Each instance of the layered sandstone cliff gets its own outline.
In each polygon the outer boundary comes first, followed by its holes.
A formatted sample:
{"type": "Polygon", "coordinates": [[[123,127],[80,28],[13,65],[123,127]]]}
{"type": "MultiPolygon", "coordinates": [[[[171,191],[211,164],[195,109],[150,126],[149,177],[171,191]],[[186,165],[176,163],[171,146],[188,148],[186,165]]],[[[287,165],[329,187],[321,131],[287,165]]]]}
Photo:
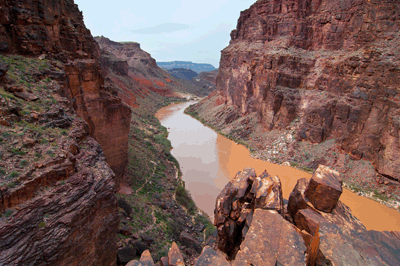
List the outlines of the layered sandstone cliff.
{"type": "MultiPolygon", "coordinates": [[[[230,45],[222,51],[217,87],[218,91],[207,101],[197,111],[201,117],[207,119],[204,110],[213,108],[214,118],[209,121],[225,133],[247,140],[253,148],[260,150],[268,158],[283,162],[292,160],[301,152],[296,161],[310,168],[316,167],[318,163],[311,164],[310,160],[324,160],[341,169],[344,159],[337,155],[344,151],[354,160],[362,159],[371,162],[378,173],[393,180],[400,180],[399,169],[400,165],[399,152],[399,91],[400,55],[396,49],[400,40],[400,4],[396,1],[354,0],[348,1],[300,0],[293,1],[277,0],[261,0],[253,4],[249,9],[242,12],[237,25],[237,29],[232,31],[230,45]],[[333,140],[336,144],[326,153],[307,160],[299,139],[318,144],[333,140]],[[274,141],[262,140],[262,132],[274,131],[279,135],[274,141]],[[262,123],[263,129],[256,127],[262,123]],[[341,160],[342,165],[336,165],[341,160]]],[[[375,177],[375,173],[367,169],[368,176],[375,177]]]]}
{"type": "Polygon", "coordinates": [[[399,179],[399,158],[393,156],[399,152],[398,133],[398,85],[400,76],[399,53],[393,49],[399,42],[400,14],[400,3],[391,1],[258,1],[251,8],[243,12],[238,22],[237,30],[233,31],[231,45],[222,52],[220,74],[218,81],[218,87],[224,94],[228,102],[241,109],[242,113],[255,111],[259,114],[260,120],[268,130],[287,127],[296,117],[301,116],[301,124],[299,128],[299,137],[317,143],[333,138],[337,139],[343,149],[361,158],[373,161],[376,168],[380,173],[399,179]]]}
{"type": "Polygon", "coordinates": [[[1,127],[0,204],[1,217],[0,222],[0,265],[115,265],[117,246],[115,237],[119,222],[117,202],[114,192],[120,181],[127,163],[128,137],[131,113],[114,91],[105,85],[103,71],[100,66],[100,49],[84,24],[82,14],[73,1],[56,0],[13,1],[0,1],[0,47],[1,55],[0,114],[1,127]]]}
{"type": "Polygon", "coordinates": [[[152,91],[162,96],[173,97],[179,97],[191,95],[200,96],[206,96],[215,88],[208,82],[193,82],[177,78],[167,71],[158,66],[155,59],[148,53],[141,49],[140,44],[135,42],[115,42],[103,36],[99,37],[95,37],[102,51],[101,59],[104,64],[104,67],[108,67],[110,60],[117,64],[116,60],[126,61],[129,67],[127,74],[134,82],[128,82],[112,75],[109,76],[115,84],[128,83],[132,84],[128,90],[124,89],[121,92],[126,95],[125,99],[131,105],[137,106],[133,96],[127,90],[152,91]],[[114,56],[114,59],[110,59],[114,56]]]}
{"type": "Polygon", "coordinates": [[[30,56],[44,55],[48,58],[58,59],[65,63],[65,72],[68,79],[64,85],[64,95],[69,96],[72,101],[74,109],[83,117],[90,127],[90,133],[101,144],[106,156],[107,161],[115,173],[117,180],[121,178],[127,162],[127,146],[130,118],[130,110],[121,103],[119,99],[108,92],[104,86],[104,80],[99,63],[100,51],[97,44],[84,24],[82,14],[73,1],[35,0],[37,1],[1,1],[0,5],[2,9],[0,20],[0,50],[7,54],[20,54],[30,56]]]}

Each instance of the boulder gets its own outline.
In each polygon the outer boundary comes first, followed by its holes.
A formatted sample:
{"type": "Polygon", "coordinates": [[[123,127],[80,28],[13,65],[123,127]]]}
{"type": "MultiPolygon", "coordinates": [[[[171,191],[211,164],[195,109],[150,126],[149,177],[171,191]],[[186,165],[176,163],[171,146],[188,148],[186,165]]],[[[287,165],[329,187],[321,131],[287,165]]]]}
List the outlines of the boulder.
{"type": "Polygon", "coordinates": [[[269,175],[265,170],[263,174],[255,179],[250,192],[254,195],[254,208],[264,209],[269,210],[276,210],[282,214],[283,212],[283,200],[281,184],[280,180],[277,176],[273,177],[269,175]]]}
{"type": "Polygon", "coordinates": [[[4,63],[0,62],[0,82],[4,80],[7,72],[9,68],[9,65],[4,63]]]}
{"type": "Polygon", "coordinates": [[[202,247],[200,243],[190,235],[184,231],[180,234],[179,239],[181,244],[185,246],[194,250],[199,253],[201,253],[202,249],[202,247]]]}
{"type": "Polygon", "coordinates": [[[287,208],[289,212],[293,219],[294,219],[295,216],[298,210],[303,209],[305,209],[309,207],[308,202],[307,204],[308,200],[304,195],[304,194],[309,184],[310,180],[305,178],[302,178],[298,180],[296,185],[293,190],[290,194],[287,208]]]}
{"type": "Polygon", "coordinates": [[[21,92],[13,92],[13,94],[17,97],[22,99],[26,101],[35,101],[39,100],[39,97],[38,97],[32,93],[26,92],[27,91],[23,91],[21,92]]]}
{"type": "Polygon", "coordinates": [[[333,170],[326,166],[320,165],[316,171],[315,171],[305,192],[305,196],[308,198],[315,208],[321,211],[329,213],[336,207],[337,203],[342,192],[342,181],[340,175],[337,171],[333,170]]]}
{"type": "Polygon", "coordinates": [[[313,210],[309,209],[302,209],[297,212],[294,218],[294,221],[296,225],[299,229],[304,230],[313,236],[315,235],[315,234],[318,230],[319,224],[324,222],[324,220],[323,216],[313,210]]]}
{"type": "Polygon", "coordinates": [[[5,119],[1,117],[0,118],[0,125],[7,127],[11,127],[10,121],[9,123],[6,119],[5,119]]]}
{"type": "Polygon", "coordinates": [[[184,260],[180,252],[179,248],[175,242],[173,242],[169,251],[168,256],[168,262],[169,266],[183,266],[185,265],[184,260]]]}
{"type": "Polygon", "coordinates": [[[123,198],[122,197],[118,199],[118,207],[122,208],[124,211],[125,216],[130,216],[132,212],[132,208],[128,202],[123,198]]]}
{"type": "Polygon", "coordinates": [[[140,262],[136,260],[133,260],[131,261],[124,266],[143,266],[140,262]]]}
{"type": "Polygon", "coordinates": [[[160,266],[169,266],[168,259],[168,257],[162,257],[160,260],[160,266]]]}
{"type": "Polygon", "coordinates": [[[123,263],[124,264],[129,262],[134,259],[136,255],[136,250],[133,248],[129,247],[126,247],[118,249],[117,254],[117,258],[119,263],[123,263]]]}
{"type": "Polygon", "coordinates": [[[147,250],[143,252],[140,259],[140,262],[142,266],[155,266],[154,262],[152,258],[149,250],[147,250]]]}
{"type": "Polygon", "coordinates": [[[196,266],[207,266],[211,265],[226,266],[230,266],[230,265],[226,259],[224,254],[220,251],[216,251],[209,246],[205,246],[203,250],[195,265],[196,266]]]}
{"type": "Polygon", "coordinates": [[[255,209],[266,209],[275,210],[283,214],[283,203],[281,183],[278,177],[272,177],[265,171],[258,177],[253,168],[247,168],[237,174],[234,179],[230,181],[217,197],[214,214],[214,224],[217,228],[218,238],[218,249],[229,255],[229,259],[233,259],[243,239],[248,231],[252,221],[252,217],[255,209]]]}
{"type": "Polygon", "coordinates": [[[136,255],[139,256],[146,250],[150,248],[150,245],[137,240],[138,241],[136,241],[132,243],[132,248],[133,246],[136,250],[136,255]]]}
{"type": "Polygon", "coordinates": [[[306,261],[305,253],[306,247],[302,238],[290,223],[284,219],[277,211],[269,210],[256,209],[254,213],[252,224],[247,234],[245,239],[240,246],[240,249],[236,256],[236,258],[232,263],[233,266],[249,265],[261,265],[265,266],[286,265],[305,265],[306,261]]]}

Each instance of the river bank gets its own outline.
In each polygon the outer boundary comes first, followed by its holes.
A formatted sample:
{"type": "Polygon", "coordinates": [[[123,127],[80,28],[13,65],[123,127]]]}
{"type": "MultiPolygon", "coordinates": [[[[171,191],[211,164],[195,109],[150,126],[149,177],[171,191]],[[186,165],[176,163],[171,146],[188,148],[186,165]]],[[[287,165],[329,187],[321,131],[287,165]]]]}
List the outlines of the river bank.
{"type": "Polygon", "coordinates": [[[181,178],[181,172],[179,168],[179,164],[170,152],[172,147],[167,137],[167,129],[161,125],[154,115],[158,109],[179,99],[166,98],[153,94],[143,99],[138,99],[140,107],[132,109],[132,117],[129,138],[128,163],[121,188],[117,193],[120,223],[117,237],[118,243],[118,256],[120,265],[125,265],[128,261],[139,257],[144,250],[149,249],[153,257],[156,261],[167,255],[169,248],[174,241],[180,243],[182,254],[186,262],[190,264],[191,260],[199,255],[207,237],[215,231],[214,227],[208,219],[197,210],[196,206],[186,190],[181,178]]]}
{"type": "MultiPolygon", "coordinates": [[[[209,199],[204,201],[205,198],[210,198],[219,193],[218,191],[224,187],[221,184],[234,177],[237,171],[241,171],[246,167],[252,167],[256,169],[257,173],[262,173],[265,169],[272,175],[278,175],[282,182],[284,198],[287,198],[299,178],[305,177],[310,178],[311,174],[289,166],[284,166],[263,161],[252,157],[249,150],[245,147],[234,142],[216,133],[198,121],[184,114],[184,109],[190,104],[184,103],[185,104],[174,105],[166,107],[157,112],[157,116],[161,122],[168,130],[171,143],[173,148],[171,152],[177,159],[180,163],[183,175],[182,177],[185,182],[187,187],[198,206],[209,214],[214,207],[215,199],[209,199]],[[211,150],[199,152],[198,147],[203,147],[211,150]],[[212,207],[206,207],[208,210],[201,208],[205,204],[211,204],[212,207]],[[160,117],[161,111],[168,115],[160,117]],[[185,143],[188,134],[190,141],[185,143]],[[206,138],[206,146],[202,144],[206,138]],[[184,125],[181,129],[177,127],[184,125]],[[207,157],[200,157],[203,155],[207,157]]],[[[364,197],[359,196],[349,190],[345,190],[340,200],[350,207],[354,215],[361,220],[364,225],[369,229],[384,231],[385,230],[393,230],[398,231],[400,228],[400,213],[396,211],[364,197]]]]}

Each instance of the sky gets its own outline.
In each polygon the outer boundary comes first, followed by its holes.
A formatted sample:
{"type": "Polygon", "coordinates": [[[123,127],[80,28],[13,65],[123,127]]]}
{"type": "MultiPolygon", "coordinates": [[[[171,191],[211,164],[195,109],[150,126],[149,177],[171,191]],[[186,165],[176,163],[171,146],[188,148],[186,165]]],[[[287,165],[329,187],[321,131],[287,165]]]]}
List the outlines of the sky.
{"type": "Polygon", "coordinates": [[[240,12],[250,7],[256,0],[204,0],[200,1],[176,0],[147,0],[136,1],[128,0],[74,0],[83,13],[85,25],[91,31],[93,36],[104,36],[114,41],[134,41],[140,43],[142,49],[150,53],[158,62],[171,61],[191,61],[195,63],[210,63],[215,67],[219,67],[220,51],[229,45],[230,37],[230,32],[235,29],[240,12]]]}

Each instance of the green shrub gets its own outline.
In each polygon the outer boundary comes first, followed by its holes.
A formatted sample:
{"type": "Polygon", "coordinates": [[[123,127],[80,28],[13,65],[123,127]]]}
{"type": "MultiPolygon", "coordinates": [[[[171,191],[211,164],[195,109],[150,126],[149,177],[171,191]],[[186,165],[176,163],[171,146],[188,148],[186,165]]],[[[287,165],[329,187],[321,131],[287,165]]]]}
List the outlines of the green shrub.
{"type": "Polygon", "coordinates": [[[193,200],[188,192],[185,188],[184,182],[182,181],[180,182],[179,182],[177,187],[176,190],[176,199],[178,203],[187,209],[189,214],[193,215],[194,214],[196,210],[196,206],[193,200]]]}
{"type": "Polygon", "coordinates": [[[12,171],[9,176],[11,178],[15,178],[19,176],[20,174],[20,173],[16,171],[12,171]]]}
{"type": "Polygon", "coordinates": [[[2,177],[6,175],[6,171],[2,168],[0,166],[0,177],[2,177]]]}
{"type": "Polygon", "coordinates": [[[7,184],[7,187],[10,188],[14,188],[17,184],[15,182],[11,182],[7,184]]]}
{"type": "Polygon", "coordinates": [[[21,167],[25,167],[29,164],[27,160],[22,160],[21,162],[20,160],[20,165],[21,167]]]}
{"type": "Polygon", "coordinates": [[[17,148],[14,148],[10,151],[14,154],[17,155],[21,155],[22,156],[26,154],[26,152],[22,151],[21,150],[17,148]]]}
{"type": "Polygon", "coordinates": [[[5,212],[5,217],[9,217],[13,214],[14,210],[10,209],[7,209],[5,212]]]}

